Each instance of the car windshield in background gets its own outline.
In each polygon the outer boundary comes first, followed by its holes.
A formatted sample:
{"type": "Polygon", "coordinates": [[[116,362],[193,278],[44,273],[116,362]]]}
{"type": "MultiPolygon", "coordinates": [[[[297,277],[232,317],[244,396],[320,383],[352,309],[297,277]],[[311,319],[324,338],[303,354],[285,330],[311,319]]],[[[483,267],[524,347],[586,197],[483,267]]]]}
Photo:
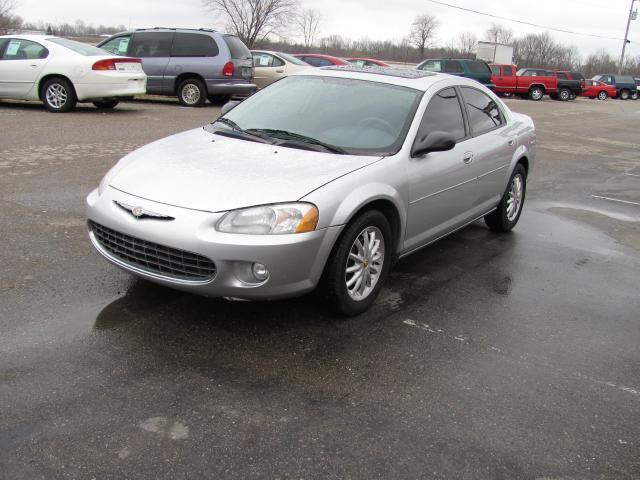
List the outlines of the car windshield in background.
{"type": "Polygon", "coordinates": [[[104,50],[94,46],[79,42],[62,38],[47,38],[49,42],[57,44],[73,51],[81,55],[88,56],[104,56],[107,54],[104,50]]]}
{"type": "MultiPolygon", "coordinates": [[[[422,94],[419,90],[394,85],[348,78],[303,76],[290,76],[246,99],[223,117],[248,133],[258,133],[275,138],[283,138],[283,132],[289,132],[298,137],[303,136],[340,149],[350,154],[369,155],[387,155],[396,153],[401,146],[422,94]]],[[[218,127],[226,129],[232,128],[217,121],[206,129],[213,132],[218,127]]]]}
{"type": "Polygon", "coordinates": [[[304,66],[309,66],[309,64],[299,59],[288,54],[282,53],[278,53],[278,55],[290,63],[297,65],[304,66]]]}
{"type": "Polygon", "coordinates": [[[230,50],[231,58],[236,59],[252,59],[251,53],[245,45],[238,37],[231,35],[224,35],[223,37],[225,42],[230,50]]]}

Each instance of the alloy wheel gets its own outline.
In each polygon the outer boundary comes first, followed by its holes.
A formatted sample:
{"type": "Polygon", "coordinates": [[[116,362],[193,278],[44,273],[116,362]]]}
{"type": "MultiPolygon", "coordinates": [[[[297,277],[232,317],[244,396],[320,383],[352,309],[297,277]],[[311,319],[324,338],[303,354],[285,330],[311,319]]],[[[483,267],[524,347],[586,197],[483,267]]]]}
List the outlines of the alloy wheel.
{"type": "Polygon", "coordinates": [[[603,91],[602,91],[598,93],[598,99],[603,100],[605,100],[607,97],[607,93],[603,91]]]}
{"type": "Polygon", "coordinates": [[[380,278],[384,264],[385,248],[384,236],[378,227],[370,226],[360,232],[353,242],[348,254],[345,273],[345,283],[349,297],[354,300],[359,301],[363,300],[369,296],[374,289],[380,278]]]}
{"type": "Polygon", "coordinates": [[[511,223],[516,219],[519,212],[522,204],[523,194],[523,187],[524,183],[521,174],[516,174],[513,179],[508,193],[507,202],[507,218],[511,223]]]}
{"type": "Polygon", "coordinates": [[[54,83],[49,86],[46,91],[46,99],[49,105],[57,109],[63,108],[67,101],[68,94],[64,86],[58,83],[54,83]]]}
{"type": "Polygon", "coordinates": [[[185,103],[191,105],[197,104],[200,99],[201,95],[200,89],[195,85],[190,83],[185,85],[182,91],[182,98],[185,103]]]}

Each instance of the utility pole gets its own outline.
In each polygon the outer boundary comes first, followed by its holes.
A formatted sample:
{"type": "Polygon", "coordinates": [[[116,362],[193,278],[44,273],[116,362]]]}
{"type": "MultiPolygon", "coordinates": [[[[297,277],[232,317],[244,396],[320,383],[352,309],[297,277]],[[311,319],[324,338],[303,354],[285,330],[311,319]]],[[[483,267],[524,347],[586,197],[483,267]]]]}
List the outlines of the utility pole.
{"type": "Polygon", "coordinates": [[[633,8],[635,0],[631,0],[631,5],[628,18],[622,50],[618,71],[618,74],[621,74],[624,67],[624,59],[626,47],[627,43],[629,43],[628,36],[630,25],[632,19],[633,13],[633,8]]]}

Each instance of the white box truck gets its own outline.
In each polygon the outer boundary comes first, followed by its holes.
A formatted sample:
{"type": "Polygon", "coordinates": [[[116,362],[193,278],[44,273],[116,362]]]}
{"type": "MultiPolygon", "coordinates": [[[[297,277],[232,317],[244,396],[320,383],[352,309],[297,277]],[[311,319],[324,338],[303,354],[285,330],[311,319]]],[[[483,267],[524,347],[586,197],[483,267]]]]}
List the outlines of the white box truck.
{"type": "Polygon", "coordinates": [[[479,41],[477,46],[476,59],[487,61],[488,63],[505,64],[513,64],[513,46],[482,41],[479,41]]]}

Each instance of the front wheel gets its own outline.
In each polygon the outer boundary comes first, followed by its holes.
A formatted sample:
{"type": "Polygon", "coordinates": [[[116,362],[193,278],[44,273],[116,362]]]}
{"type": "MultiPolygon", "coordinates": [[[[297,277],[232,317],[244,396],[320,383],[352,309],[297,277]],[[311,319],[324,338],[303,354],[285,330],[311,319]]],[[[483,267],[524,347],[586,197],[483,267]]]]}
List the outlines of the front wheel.
{"type": "Polygon", "coordinates": [[[608,96],[607,92],[605,91],[600,91],[597,96],[598,99],[601,100],[606,100],[608,96]]]}
{"type": "Polygon", "coordinates": [[[511,175],[507,189],[498,205],[497,209],[488,214],[484,218],[485,222],[491,230],[501,232],[507,232],[513,229],[517,223],[519,219],[525,199],[526,189],[526,172],[522,164],[518,164],[511,175]]]}
{"type": "Polygon", "coordinates": [[[178,88],[178,97],[179,101],[183,106],[192,107],[200,107],[205,104],[207,97],[206,87],[203,82],[195,78],[190,78],[181,82],[178,88]]]}
{"type": "Polygon", "coordinates": [[[50,112],[57,113],[63,113],[71,111],[75,106],[77,102],[75,91],[71,83],[65,79],[61,78],[53,78],[46,81],[42,87],[41,96],[43,103],[50,112]]]}
{"type": "Polygon", "coordinates": [[[391,229],[385,216],[377,210],[370,210],[359,216],[348,225],[336,244],[326,265],[321,286],[332,308],[343,315],[354,316],[364,312],[373,304],[389,272],[393,250],[391,229]]]}
{"type": "Polygon", "coordinates": [[[544,90],[540,87],[535,86],[537,87],[532,87],[529,91],[529,98],[534,101],[538,101],[543,99],[544,94],[544,90]]]}
{"type": "Polygon", "coordinates": [[[93,101],[94,106],[99,109],[112,109],[116,107],[119,103],[119,99],[105,99],[103,100],[93,101]]]}
{"type": "Polygon", "coordinates": [[[639,95],[638,91],[636,91],[631,93],[631,99],[633,100],[637,100],[639,96],[639,95]]]}
{"type": "Polygon", "coordinates": [[[559,100],[564,101],[568,101],[571,97],[571,92],[570,90],[566,88],[563,88],[559,91],[558,96],[559,100]]]}

